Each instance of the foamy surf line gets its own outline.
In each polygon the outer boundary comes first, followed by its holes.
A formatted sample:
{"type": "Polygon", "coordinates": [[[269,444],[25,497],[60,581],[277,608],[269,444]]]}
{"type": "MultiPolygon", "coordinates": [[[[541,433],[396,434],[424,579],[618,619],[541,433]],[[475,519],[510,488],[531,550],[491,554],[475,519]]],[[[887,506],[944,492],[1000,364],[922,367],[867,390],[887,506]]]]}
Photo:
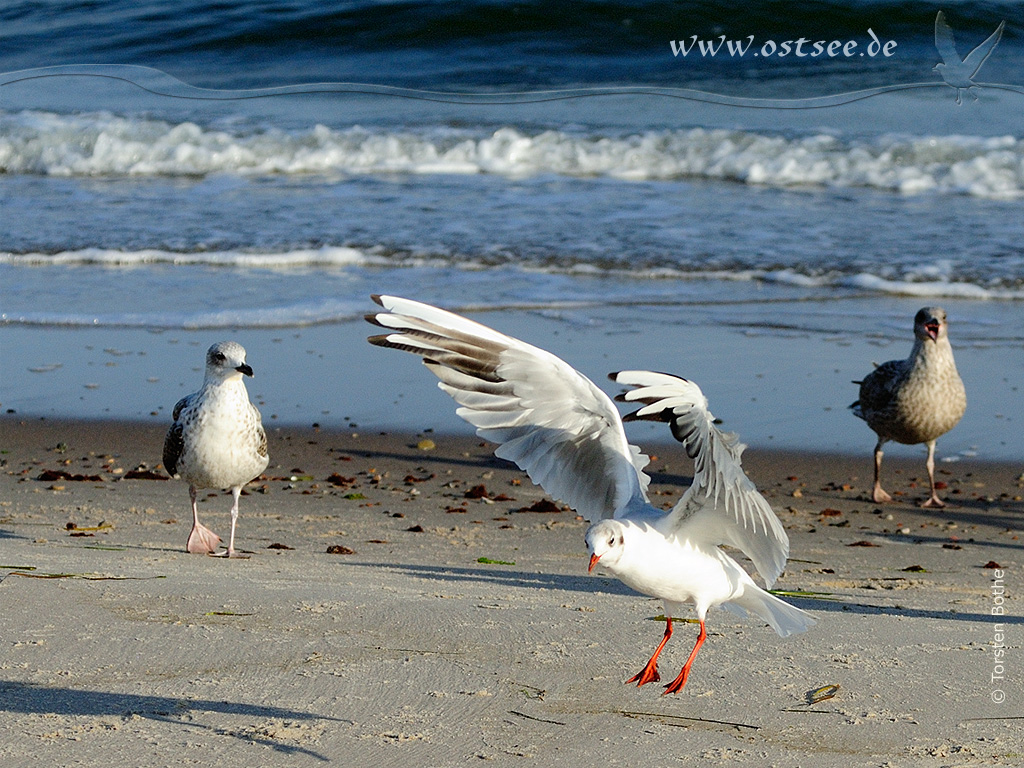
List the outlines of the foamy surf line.
{"type": "MultiPolygon", "coordinates": [[[[502,308],[542,311],[601,306],[698,306],[879,296],[962,299],[1011,302],[1024,300],[1024,290],[1016,285],[981,285],[945,275],[929,279],[889,278],[867,273],[806,274],[792,270],[703,270],[656,264],[640,269],[572,261],[559,265],[505,261],[495,264],[443,255],[429,256],[402,254],[375,255],[343,246],[264,253],[220,252],[179,252],[151,249],[127,251],[94,248],[56,253],[0,254],[0,263],[23,273],[10,279],[47,283],[48,270],[72,267],[128,271],[138,285],[156,284],[143,278],[146,270],[183,270],[182,276],[202,283],[209,280],[207,269],[221,270],[241,276],[263,270],[281,274],[281,279],[309,281],[300,299],[298,287],[292,286],[293,299],[281,297],[275,302],[263,300],[213,310],[199,297],[182,296],[182,302],[153,301],[146,290],[139,293],[123,308],[115,312],[88,299],[74,308],[5,307],[0,316],[0,325],[29,327],[190,329],[243,328],[293,328],[352,321],[366,309],[358,299],[326,295],[315,275],[347,275],[353,282],[339,284],[356,295],[367,294],[410,279],[422,289],[451,297],[459,292],[457,272],[476,282],[490,271],[502,284],[502,308]],[[788,290],[771,297],[756,298],[726,289],[724,284],[773,284],[788,290]],[[581,281],[568,301],[557,282],[567,276],[581,281]],[[685,287],[704,282],[722,284],[723,290],[709,292],[685,287]]],[[[464,303],[456,310],[473,311],[481,305],[464,303]]],[[[167,280],[166,276],[154,276],[153,280],[167,280]]]]}
{"type": "Polygon", "coordinates": [[[381,264],[386,262],[356,249],[344,247],[324,247],[315,249],[302,249],[265,253],[252,253],[236,251],[218,251],[180,252],[157,249],[130,251],[114,249],[90,248],[54,253],[0,253],[0,264],[19,266],[40,266],[97,265],[108,267],[134,267],[152,265],[205,266],[238,268],[340,267],[356,265],[381,264]]]}
{"type": "Polygon", "coordinates": [[[860,187],[910,195],[928,193],[1011,199],[1024,195],[1024,140],[1013,137],[888,135],[872,140],[856,140],[820,133],[798,136],[721,129],[652,130],[623,136],[557,130],[530,131],[509,125],[495,130],[458,130],[440,126],[403,130],[334,129],[323,125],[291,132],[269,125],[219,127],[103,113],[68,115],[37,111],[0,113],[0,173],[63,176],[199,177],[223,173],[245,176],[318,174],[384,175],[391,174],[488,174],[519,178],[548,174],[577,178],[605,177],[625,181],[718,180],[773,187],[860,187]]]}
{"type": "MultiPolygon", "coordinates": [[[[221,309],[216,311],[61,312],[44,310],[0,313],[0,326],[47,328],[82,328],[187,330],[304,328],[313,326],[352,322],[362,317],[367,307],[360,300],[325,299],[316,301],[303,301],[272,306],[221,309]]],[[[476,304],[454,305],[453,310],[465,312],[510,310],[549,313],[605,307],[646,306],[679,309],[758,304],[747,299],[673,299],[654,297],[648,299],[621,296],[573,301],[531,301],[526,295],[520,300],[487,307],[476,304]]],[[[1024,292],[1018,291],[1011,297],[976,286],[887,282],[871,276],[862,276],[840,284],[863,289],[834,296],[845,299],[885,295],[926,299],[962,299],[975,300],[1024,299],[1024,292]]],[[[809,290],[805,296],[765,299],[765,306],[784,301],[827,300],[820,290],[809,290]]],[[[766,277],[764,282],[786,282],[766,277]]],[[[731,281],[740,279],[733,275],[724,279],[731,281]]]]}
{"type": "Polygon", "coordinates": [[[230,309],[213,312],[180,313],[166,312],[142,313],[100,313],[96,314],[45,312],[29,312],[17,314],[0,313],[0,325],[61,328],[84,328],[188,330],[298,328],[331,323],[351,321],[361,317],[366,308],[354,301],[326,301],[250,309],[230,309]]]}

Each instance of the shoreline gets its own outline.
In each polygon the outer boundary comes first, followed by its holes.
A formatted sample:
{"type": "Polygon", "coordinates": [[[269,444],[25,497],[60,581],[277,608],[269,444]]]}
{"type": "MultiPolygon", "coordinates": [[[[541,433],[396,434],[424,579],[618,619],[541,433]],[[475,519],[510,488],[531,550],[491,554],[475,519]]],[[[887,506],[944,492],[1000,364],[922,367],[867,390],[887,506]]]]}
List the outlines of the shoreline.
{"type": "MultiPolygon", "coordinates": [[[[360,320],[337,324],[278,329],[186,330],[21,328],[0,326],[0,347],[12,354],[0,388],[0,408],[27,418],[114,418],[168,425],[174,402],[199,388],[204,350],[214,341],[229,337],[242,343],[257,377],[246,384],[268,427],[323,424],[325,428],[414,432],[429,428],[469,436],[473,430],[456,416],[453,402],[436,388],[436,381],[413,357],[380,350],[365,342],[375,329],[360,320]]],[[[616,389],[606,378],[609,370],[664,370],[698,382],[716,416],[753,449],[775,449],[869,456],[877,436],[847,409],[857,396],[856,384],[877,362],[904,357],[911,347],[902,319],[913,317],[923,300],[903,297],[897,300],[850,299],[843,306],[850,323],[854,312],[894,318],[892,335],[792,330],[792,309],[780,304],[761,305],[747,313],[725,306],[708,315],[708,307],[651,307],[640,313],[629,307],[589,308],[585,310],[473,312],[469,317],[545,349],[565,360],[609,394],[616,389]]],[[[968,409],[960,424],[937,441],[939,466],[970,460],[1024,461],[1018,414],[1024,412],[1024,389],[1018,385],[1020,368],[1015,341],[994,345],[970,339],[966,329],[953,339],[956,359],[968,393],[968,409]]],[[[641,446],[671,441],[662,425],[632,424],[629,437],[641,446]]],[[[923,456],[922,447],[887,444],[887,458],[923,456]]],[[[807,304],[800,302],[800,321],[824,328],[828,318],[808,319],[807,304]]],[[[972,314],[989,316],[991,304],[969,302],[972,314]]],[[[965,313],[965,302],[944,302],[951,312],[965,313]]],[[[367,298],[366,311],[376,308],[367,298]]]]}
{"type": "MultiPolygon", "coordinates": [[[[921,510],[923,461],[886,460],[887,489],[907,494],[880,509],[867,500],[872,458],[747,450],[744,467],[777,512],[791,539],[790,563],[776,587],[820,621],[806,634],[781,640],[759,622],[712,610],[708,638],[682,694],[664,698],[655,684],[640,689],[622,684],[647,658],[662,633],[660,602],[639,596],[608,575],[588,575],[583,522],[567,509],[540,503],[548,497],[478,439],[437,433],[375,433],[270,426],[271,466],[241,499],[237,545],[251,557],[232,561],[185,554],[189,515],[186,483],[127,477],[132,470],[156,474],[165,425],[5,418],[0,419],[0,598],[10,644],[0,664],[0,725],[10,737],[0,747],[4,765],[106,765],[113,750],[139,767],[191,759],[238,767],[287,758],[294,765],[397,763],[423,768],[490,760],[501,766],[631,762],[640,749],[658,765],[672,761],[813,767],[834,765],[838,755],[859,766],[1013,765],[1019,748],[1024,694],[1014,678],[1024,606],[1019,588],[1024,520],[1020,466],[966,461],[942,467],[947,509],[921,510]],[[1007,680],[993,680],[993,641],[1005,630],[1007,680]],[[812,692],[835,684],[835,697],[809,704],[812,692]],[[991,613],[997,582],[1004,590],[998,622],[991,613]],[[86,479],[39,479],[47,469],[86,479]]],[[[653,503],[675,503],[693,467],[678,445],[650,445],[653,503]]],[[[663,678],[683,662],[696,634],[693,625],[681,622],[661,659],[663,678]]],[[[230,494],[203,492],[202,521],[223,535],[229,523],[230,494]]]]}

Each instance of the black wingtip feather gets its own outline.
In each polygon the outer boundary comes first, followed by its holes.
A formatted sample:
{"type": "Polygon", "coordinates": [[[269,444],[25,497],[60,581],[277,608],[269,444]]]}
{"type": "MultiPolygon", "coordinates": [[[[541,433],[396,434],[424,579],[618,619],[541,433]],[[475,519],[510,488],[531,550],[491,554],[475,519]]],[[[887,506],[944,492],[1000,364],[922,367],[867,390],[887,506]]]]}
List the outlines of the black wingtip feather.
{"type": "Polygon", "coordinates": [[[639,410],[621,417],[624,422],[644,421],[650,421],[662,423],[668,423],[672,421],[672,415],[669,411],[663,410],[658,412],[643,415],[639,415],[639,410]]]}

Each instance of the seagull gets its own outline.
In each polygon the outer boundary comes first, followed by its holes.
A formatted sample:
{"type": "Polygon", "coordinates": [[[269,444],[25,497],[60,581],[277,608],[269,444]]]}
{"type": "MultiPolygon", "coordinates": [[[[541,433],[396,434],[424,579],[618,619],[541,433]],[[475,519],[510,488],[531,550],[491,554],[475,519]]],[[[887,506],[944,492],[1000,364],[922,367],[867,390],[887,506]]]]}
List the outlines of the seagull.
{"type": "Polygon", "coordinates": [[[245,362],[246,352],[241,345],[230,340],[213,344],[207,352],[204,382],[200,390],[181,399],[173,409],[174,422],[166,435],[163,452],[165,470],[173,477],[188,480],[193,522],[186,549],[191,553],[215,554],[221,538],[199,522],[197,510],[197,488],[230,488],[233,496],[230,539],[227,550],[219,556],[238,557],[234,545],[239,498],[243,486],[266,470],[269,461],[266,436],[258,409],[250,403],[242,375],[253,377],[253,369],[245,362]]]}
{"type": "MultiPolygon", "coordinates": [[[[937,14],[935,22],[935,44],[943,61],[932,69],[941,75],[945,83],[956,91],[956,105],[962,105],[961,90],[971,93],[970,89],[978,86],[973,80],[1001,38],[1005,25],[1005,21],[1001,21],[996,30],[982,43],[970,52],[966,58],[962,60],[955,48],[953,31],[947,22],[944,13],[940,10],[937,14]]],[[[977,102],[977,96],[971,95],[977,102]]]]}
{"type": "Polygon", "coordinates": [[[700,625],[697,641],[679,676],[666,686],[665,694],[682,691],[694,660],[706,638],[705,617],[710,607],[720,605],[740,614],[753,613],[771,625],[781,637],[805,631],[816,619],[762,589],[720,545],[727,544],[747,553],[768,588],[782,572],[788,554],[789,540],[779,520],[740,467],[743,446],[735,436],[718,431],[699,386],[682,378],[645,371],[625,371],[610,375],[614,381],[634,388],[621,397],[642,406],[625,419],[665,420],[695,462],[694,481],[676,506],[668,513],[651,505],[646,491],[651,478],[643,471],[650,459],[627,441],[622,420],[613,401],[591,381],[555,355],[477,323],[427,304],[390,296],[372,296],[386,311],[365,317],[388,332],[368,338],[370,344],[416,353],[459,407],[456,414],[477,428],[477,435],[499,444],[494,454],[517,464],[536,484],[593,523],[584,535],[590,554],[589,571],[601,565],[633,589],[664,601],[667,626],[660,644],[641,672],[626,682],[641,685],[660,680],[656,661],[672,634],[672,621],[683,613],[686,603],[693,603],[700,625]]]}
{"type": "Polygon", "coordinates": [[[920,309],[914,319],[915,342],[909,357],[904,360],[892,360],[878,366],[861,381],[852,382],[860,385],[859,399],[850,406],[856,416],[865,420],[878,437],[874,453],[874,480],[872,498],[875,503],[890,501],[892,497],[881,488],[880,473],[884,444],[891,439],[904,444],[926,443],[928,451],[926,463],[931,489],[931,497],[921,504],[925,507],[944,507],[936,492],[934,477],[934,452],[937,438],[949,431],[959,422],[966,409],[966,395],[963,383],[957,371],[949,338],[946,312],[937,306],[920,309]]]}

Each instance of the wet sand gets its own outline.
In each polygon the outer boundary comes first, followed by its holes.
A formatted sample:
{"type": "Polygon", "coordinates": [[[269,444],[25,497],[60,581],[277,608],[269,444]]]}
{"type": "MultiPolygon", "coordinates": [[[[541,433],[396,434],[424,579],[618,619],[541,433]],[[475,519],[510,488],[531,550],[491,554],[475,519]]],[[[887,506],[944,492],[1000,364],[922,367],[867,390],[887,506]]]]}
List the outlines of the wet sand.
{"type": "MultiPolygon", "coordinates": [[[[190,518],[186,483],[157,478],[165,423],[79,422],[7,416],[0,421],[0,603],[5,627],[0,665],[0,765],[129,765],[467,765],[637,765],[735,764],[757,766],[888,766],[1017,765],[1024,732],[1020,655],[1024,608],[1020,595],[1024,515],[1022,466],[964,460],[939,467],[947,508],[927,511],[915,505],[928,494],[923,458],[886,457],[885,484],[898,500],[881,508],[870,501],[870,445],[857,457],[747,450],[745,467],[771,503],[791,536],[791,562],[776,586],[820,621],[805,635],[780,640],[768,627],[715,609],[708,617],[709,636],[682,694],[664,698],[657,683],[639,689],[622,683],[644,664],[663,632],[660,602],[637,595],[609,576],[586,574],[585,521],[550,503],[543,492],[479,440],[465,437],[269,427],[271,466],[242,499],[237,542],[251,557],[232,561],[184,553],[190,518]],[[827,686],[838,686],[833,697],[810,703],[827,686]]],[[[692,467],[678,445],[649,445],[654,503],[673,504],[687,485],[692,467]]],[[[696,625],[680,623],[661,660],[663,678],[674,677],[696,637],[696,625]]],[[[200,508],[203,522],[226,537],[230,494],[204,494],[200,508]]]]}

